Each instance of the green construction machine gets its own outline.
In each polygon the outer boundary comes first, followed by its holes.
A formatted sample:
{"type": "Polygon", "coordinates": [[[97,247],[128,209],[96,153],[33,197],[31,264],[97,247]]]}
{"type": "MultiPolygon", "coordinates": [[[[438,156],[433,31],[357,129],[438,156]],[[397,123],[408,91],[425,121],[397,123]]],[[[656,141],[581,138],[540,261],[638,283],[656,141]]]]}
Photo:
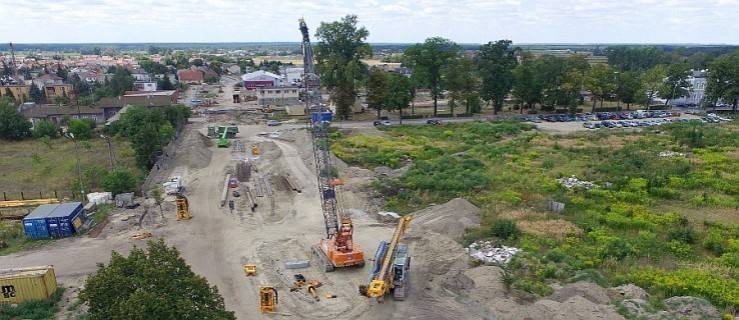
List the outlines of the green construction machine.
{"type": "Polygon", "coordinates": [[[207,136],[210,138],[220,138],[223,133],[226,132],[227,134],[227,138],[235,138],[236,134],[240,132],[237,126],[208,126],[207,130],[207,136]]]}
{"type": "Polygon", "coordinates": [[[218,148],[228,148],[230,145],[230,140],[228,140],[229,134],[227,130],[224,130],[220,135],[219,139],[217,144],[218,148]]]}

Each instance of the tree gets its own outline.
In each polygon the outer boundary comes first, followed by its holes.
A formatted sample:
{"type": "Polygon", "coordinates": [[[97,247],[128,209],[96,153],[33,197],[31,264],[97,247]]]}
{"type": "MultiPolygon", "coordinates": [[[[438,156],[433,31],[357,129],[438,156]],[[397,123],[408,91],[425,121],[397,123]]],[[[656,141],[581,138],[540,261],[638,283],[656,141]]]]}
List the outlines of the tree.
{"type": "Polygon", "coordinates": [[[174,89],[174,85],[172,83],[168,75],[168,74],[165,73],[162,80],[160,87],[161,87],[161,90],[172,90],[174,89]]]}
{"type": "Polygon", "coordinates": [[[35,128],[32,133],[32,136],[37,139],[45,136],[51,138],[57,137],[58,131],[58,126],[52,122],[47,120],[43,120],[36,123],[35,128]]]}
{"type": "Polygon", "coordinates": [[[17,108],[4,99],[0,99],[0,139],[11,140],[20,140],[30,135],[32,124],[17,108]]]}
{"type": "Polygon", "coordinates": [[[468,57],[457,57],[446,69],[445,76],[446,88],[448,92],[447,96],[448,100],[448,105],[452,114],[454,114],[454,108],[458,106],[465,108],[465,113],[470,113],[479,111],[480,104],[479,101],[479,95],[477,91],[479,84],[478,78],[476,73],[474,60],[468,57]]]}
{"type": "Polygon", "coordinates": [[[113,74],[113,75],[109,81],[109,86],[111,91],[114,96],[119,96],[124,95],[126,90],[133,90],[134,86],[133,84],[135,79],[127,69],[123,67],[110,67],[109,72],[113,74]]]}
{"type": "Polygon", "coordinates": [[[399,110],[400,116],[400,122],[402,125],[403,108],[408,106],[412,99],[411,93],[414,88],[407,77],[401,74],[395,73],[391,73],[388,77],[388,89],[385,94],[384,97],[386,109],[389,111],[399,110]]]}
{"type": "Polygon", "coordinates": [[[315,48],[316,70],[320,75],[321,86],[328,89],[331,93],[331,101],[337,105],[337,114],[345,118],[350,114],[352,106],[356,99],[356,90],[354,84],[354,80],[361,80],[367,72],[367,65],[360,60],[372,55],[372,47],[365,41],[370,33],[363,27],[357,29],[357,15],[347,15],[339,21],[328,23],[322,22],[315,33],[319,41],[315,48]]]}
{"type": "Polygon", "coordinates": [[[433,37],[425,40],[425,42],[417,44],[407,48],[404,52],[405,63],[413,70],[414,83],[419,86],[424,86],[430,89],[434,105],[434,116],[438,115],[438,99],[443,97],[444,86],[442,79],[444,68],[448,66],[457,57],[460,47],[455,43],[447,39],[439,37],[433,37]]]}
{"type": "Polygon", "coordinates": [[[716,103],[722,101],[731,103],[732,107],[732,113],[736,112],[739,99],[739,49],[734,52],[720,56],[712,62],[709,69],[707,82],[706,95],[711,102],[716,103]]]}
{"type": "Polygon", "coordinates": [[[646,94],[645,104],[648,108],[651,104],[653,99],[657,96],[659,89],[663,86],[664,80],[666,76],[666,67],[662,65],[658,65],[654,67],[644,72],[644,73],[641,77],[642,91],[647,93],[646,94]]]}
{"type": "Polygon", "coordinates": [[[79,139],[84,140],[92,138],[93,129],[88,121],[81,119],[76,119],[69,122],[68,127],[68,131],[74,135],[75,139],[79,139]]]}
{"type": "Polygon", "coordinates": [[[108,173],[102,181],[102,186],[106,191],[110,192],[114,195],[123,193],[134,192],[136,185],[136,179],[132,172],[128,168],[124,167],[118,167],[108,173]]]}
{"type": "Polygon", "coordinates": [[[4,98],[13,102],[15,102],[16,101],[15,96],[14,96],[12,91],[11,91],[10,87],[6,87],[5,90],[5,95],[3,96],[4,98]]]}
{"type": "Polygon", "coordinates": [[[675,63],[667,66],[666,71],[666,78],[662,85],[661,89],[659,90],[660,98],[665,99],[665,106],[675,97],[683,97],[688,95],[691,84],[687,81],[688,77],[691,73],[689,66],[683,63],[675,63]]]}
{"type": "Polygon", "coordinates": [[[520,101],[521,107],[521,113],[523,113],[524,105],[533,110],[534,104],[540,100],[542,88],[540,79],[536,72],[537,70],[536,62],[531,54],[526,51],[522,56],[522,60],[520,64],[516,66],[513,71],[514,77],[514,81],[512,91],[513,95],[520,101]]]}
{"type": "Polygon", "coordinates": [[[39,103],[43,101],[45,97],[43,93],[39,87],[34,84],[30,86],[29,94],[31,99],[32,100],[37,103],[39,103]]]}
{"type": "Polygon", "coordinates": [[[162,204],[164,200],[162,191],[161,187],[157,185],[155,188],[150,191],[150,196],[154,199],[155,203],[159,208],[161,217],[164,218],[162,206],[162,204]]]}
{"type": "Polygon", "coordinates": [[[161,135],[158,131],[158,127],[152,122],[144,122],[138,126],[138,130],[136,131],[131,139],[132,147],[136,154],[135,159],[138,166],[147,170],[152,168],[156,162],[158,156],[161,152],[162,148],[161,135]]]}
{"type": "Polygon", "coordinates": [[[365,84],[367,93],[366,98],[367,105],[371,109],[376,110],[377,114],[377,119],[381,119],[381,111],[385,109],[386,103],[385,95],[388,88],[388,78],[385,72],[378,67],[374,66],[370,68],[366,84],[365,84]]]}
{"type": "Polygon", "coordinates": [[[480,51],[476,58],[479,73],[482,80],[481,87],[481,97],[489,103],[492,102],[494,107],[494,114],[501,110],[505,99],[512,88],[514,81],[513,70],[517,63],[515,55],[515,51],[508,47],[513,43],[509,40],[499,40],[495,42],[490,42],[480,47],[480,51]]]}
{"type": "Polygon", "coordinates": [[[626,103],[627,110],[630,110],[630,105],[636,102],[639,95],[639,91],[641,87],[641,83],[639,77],[635,72],[629,71],[617,74],[616,80],[616,84],[615,93],[617,97],[621,102],[626,103]]]}
{"type": "Polygon", "coordinates": [[[129,319],[133,320],[158,318],[159,319],[214,319],[221,320],[236,319],[234,313],[225,309],[225,303],[216,286],[210,286],[205,278],[195,274],[182,258],[176,248],[167,246],[162,239],[155,241],[148,241],[148,249],[133,248],[127,258],[114,251],[108,265],[98,264],[98,271],[86,279],[84,288],[80,293],[80,299],[88,304],[90,320],[107,319],[129,319]]]}
{"type": "Polygon", "coordinates": [[[658,64],[662,55],[662,50],[656,47],[634,47],[616,46],[607,48],[608,64],[620,72],[633,71],[639,73],[652,68],[658,64]]]}
{"type": "Polygon", "coordinates": [[[610,92],[612,92],[615,87],[613,79],[614,74],[613,74],[608,66],[604,64],[598,64],[591,67],[585,78],[585,87],[589,90],[593,97],[593,103],[591,112],[595,112],[596,102],[601,101],[601,108],[602,108],[604,97],[610,92]]]}

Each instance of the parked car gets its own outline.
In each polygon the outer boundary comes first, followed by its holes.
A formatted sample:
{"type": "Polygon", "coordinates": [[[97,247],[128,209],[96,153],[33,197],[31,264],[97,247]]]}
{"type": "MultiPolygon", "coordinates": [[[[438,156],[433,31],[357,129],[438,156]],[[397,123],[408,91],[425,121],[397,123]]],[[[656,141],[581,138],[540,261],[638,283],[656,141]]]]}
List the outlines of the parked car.
{"type": "Polygon", "coordinates": [[[583,127],[590,129],[595,129],[595,127],[592,123],[588,122],[584,122],[583,125],[583,127]]]}
{"type": "Polygon", "coordinates": [[[274,120],[269,120],[267,123],[268,126],[280,126],[282,123],[280,121],[274,120]]]}
{"type": "Polygon", "coordinates": [[[439,125],[443,125],[443,121],[438,119],[428,119],[426,122],[426,124],[439,125]]]}
{"type": "Polygon", "coordinates": [[[388,126],[392,124],[388,121],[382,120],[384,121],[374,121],[373,124],[375,126],[388,126]]]}

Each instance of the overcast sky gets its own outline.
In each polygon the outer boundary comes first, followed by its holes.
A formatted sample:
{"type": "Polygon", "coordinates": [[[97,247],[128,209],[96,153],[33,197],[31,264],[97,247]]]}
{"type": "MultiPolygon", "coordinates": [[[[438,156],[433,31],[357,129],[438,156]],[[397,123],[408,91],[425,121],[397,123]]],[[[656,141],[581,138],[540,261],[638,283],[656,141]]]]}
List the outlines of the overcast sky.
{"type": "Polygon", "coordinates": [[[299,42],[298,19],[304,16],[313,37],[320,22],[336,21],[348,14],[357,14],[360,26],[364,26],[370,31],[369,42],[416,43],[433,36],[440,36],[461,43],[483,43],[508,38],[515,43],[678,43],[739,44],[739,0],[399,0],[314,0],[306,1],[288,0],[260,1],[238,0],[139,0],[135,1],[105,0],[0,0],[0,41],[22,43],[177,42],[299,42]]]}

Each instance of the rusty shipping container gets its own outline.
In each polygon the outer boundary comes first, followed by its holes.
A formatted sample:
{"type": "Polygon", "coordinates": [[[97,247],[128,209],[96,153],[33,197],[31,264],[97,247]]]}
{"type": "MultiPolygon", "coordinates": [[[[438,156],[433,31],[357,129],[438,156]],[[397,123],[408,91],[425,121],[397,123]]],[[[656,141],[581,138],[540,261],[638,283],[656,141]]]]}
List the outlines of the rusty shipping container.
{"type": "Polygon", "coordinates": [[[0,305],[15,304],[27,301],[46,299],[53,295],[57,288],[57,283],[54,270],[52,266],[35,267],[12,269],[0,269],[0,305]]]}

